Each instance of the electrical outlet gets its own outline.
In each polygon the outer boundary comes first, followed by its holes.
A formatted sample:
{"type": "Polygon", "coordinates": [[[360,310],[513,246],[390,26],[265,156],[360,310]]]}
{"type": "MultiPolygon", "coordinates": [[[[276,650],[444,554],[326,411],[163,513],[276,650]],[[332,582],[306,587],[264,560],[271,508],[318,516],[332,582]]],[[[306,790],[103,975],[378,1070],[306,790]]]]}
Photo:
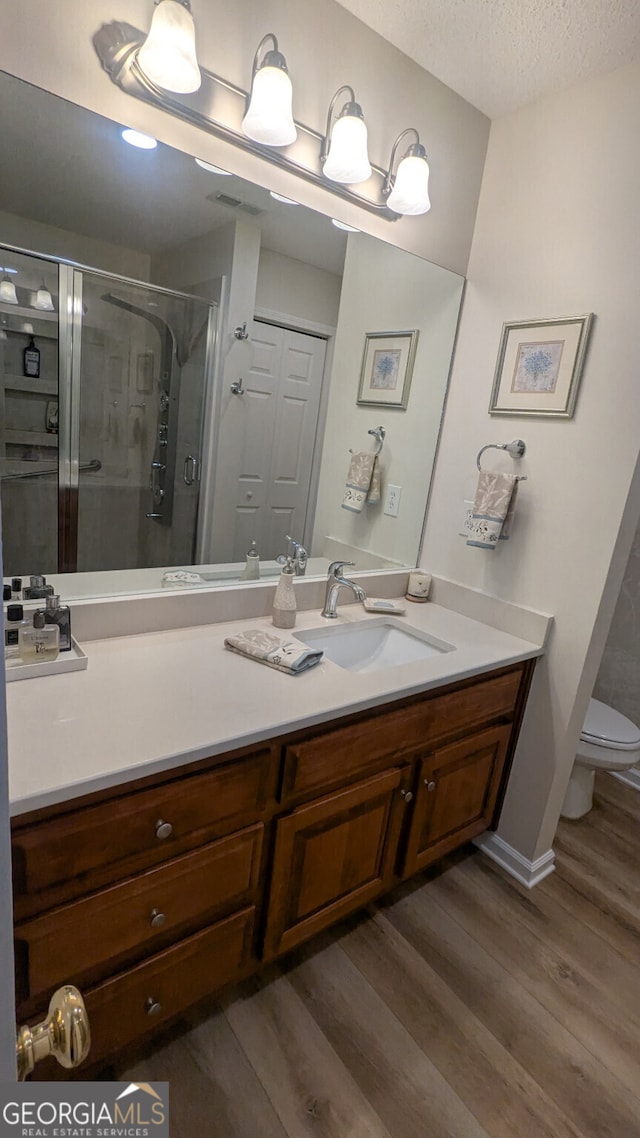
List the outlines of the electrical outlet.
{"type": "Polygon", "coordinates": [[[384,513],[389,516],[397,517],[399,513],[400,499],[402,488],[391,484],[388,484],[385,502],[384,513]]]}

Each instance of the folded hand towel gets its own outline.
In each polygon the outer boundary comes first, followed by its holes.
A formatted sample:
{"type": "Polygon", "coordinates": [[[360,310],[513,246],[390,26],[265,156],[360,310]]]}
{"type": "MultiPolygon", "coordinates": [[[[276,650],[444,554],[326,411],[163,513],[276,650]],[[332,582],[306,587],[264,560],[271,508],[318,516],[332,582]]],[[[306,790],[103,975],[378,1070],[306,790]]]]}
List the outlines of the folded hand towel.
{"type": "Polygon", "coordinates": [[[358,514],[362,511],[365,502],[372,504],[380,501],[380,476],[378,456],[368,452],[353,452],[350,461],[342,508],[358,514]]]}
{"type": "Polygon", "coordinates": [[[269,632],[262,630],[249,630],[244,633],[226,638],[224,642],[225,646],[233,651],[291,675],[296,675],[318,664],[323,656],[323,651],[306,648],[302,643],[283,639],[269,632]]]}
{"type": "Polygon", "coordinates": [[[481,471],[478,480],[470,527],[470,535],[466,544],[486,549],[494,549],[498,540],[507,540],[510,533],[515,505],[518,484],[516,476],[512,474],[487,471],[481,471]]]}

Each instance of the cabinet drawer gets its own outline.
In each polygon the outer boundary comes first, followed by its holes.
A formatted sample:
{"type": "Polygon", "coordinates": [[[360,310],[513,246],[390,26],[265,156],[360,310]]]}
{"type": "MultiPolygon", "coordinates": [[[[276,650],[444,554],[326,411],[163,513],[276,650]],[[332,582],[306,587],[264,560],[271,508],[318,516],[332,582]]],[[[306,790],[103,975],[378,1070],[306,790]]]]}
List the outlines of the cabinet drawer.
{"type": "MultiPolygon", "coordinates": [[[[252,906],[205,929],[137,966],[84,993],[84,997],[90,1024],[92,1040],[88,1063],[99,1061],[142,1037],[202,999],[252,972],[256,964],[251,951],[255,911],[252,906]]],[[[59,1077],[60,1069],[53,1060],[47,1060],[35,1068],[32,1078],[39,1080],[59,1077]]]]}
{"type": "Polygon", "coordinates": [[[64,982],[77,981],[100,968],[128,955],[130,960],[141,947],[148,952],[182,928],[204,923],[217,913],[244,905],[254,900],[259,879],[263,826],[258,825],[177,858],[167,864],[17,926],[15,932],[18,973],[27,991],[18,993],[19,1002],[64,982]]]}
{"type": "Polygon", "coordinates": [[[87,892],[82,876],[100,871],[107,882],[119,878],[119,864],[136,857],[143,860],[135,869],[161,861],[185,849],[259,819],[266,806],[271,788],[272,752],[267,750],[224,764],[207,772],[83,808],[49,821],[15,829],[12,841],[15,895],[33,894],[68,881],[75,882],[74,893],[87,892]]]}
{"type": "Polygon", "coordinates": [[[515,706],[523,669],[519,667],[511,671],[441,695],[434,695],[405,706],[290,745],[286,748],[282,794],[282,802],[292,802],[352,781],[357,777],[379,770],[402,755],[448,737],[453,737],[497,718],[510,718],[515,706]]]}

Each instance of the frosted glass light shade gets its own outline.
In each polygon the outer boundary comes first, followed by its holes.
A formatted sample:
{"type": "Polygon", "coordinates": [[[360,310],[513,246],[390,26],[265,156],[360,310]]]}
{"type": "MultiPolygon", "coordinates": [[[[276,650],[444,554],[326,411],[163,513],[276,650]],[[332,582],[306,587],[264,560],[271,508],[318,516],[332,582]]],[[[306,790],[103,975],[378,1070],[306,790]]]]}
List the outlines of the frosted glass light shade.
{"type": "Polygon", "coordinates": [[[429,168],[426,158],[409,155],[400,162],[392,190],[387,200],[387,205],[392,211],[402,215],[417,215],[427,213],[431,206],[428,190],[429,168]]]}
{"type": "Polygon", "coordinates": [[[15,286],[9,277],[5,276],[0,282],[0,301],[5,303],[17,305],[19,303],[15,286]]]}
{"type": "Polygon", "coordinates": [[[46,287],[44,279],[36,294],[35,308],[42,311],[54,311],[54,306],[52,296],[50,292],[46,287]]]}
{"type": "Polygon", "coordinates": [[[363,119],[353,115],[343,115],[336,120],[333,126],[329,150],[323,169],[324,176],[341,184],[352,184],[365,181],[372,175],[367,150],[367,128],[363,119]]]}
{"type": "Polygon", "coordinates": [[[287,146],[296,140],[297,132],[292,112],[292,103],[293,93],[291,81],[286,71],[279,67],[264,66],[257,71],[253,80],[250,103],[242,123],[243,133],[252,140],[270,146],[287,146]]]}
{"type": "Polygon", "coordinates": [[[177,0],[161,0],[154,10],[150,30],[144,43],[137,53],[137,62],[144,74],[153,84],[168,91],[185,94],[197,91],[201,84],[201,76],[197,61],[195,45],[195,26],[190,10],[177,0]]]}

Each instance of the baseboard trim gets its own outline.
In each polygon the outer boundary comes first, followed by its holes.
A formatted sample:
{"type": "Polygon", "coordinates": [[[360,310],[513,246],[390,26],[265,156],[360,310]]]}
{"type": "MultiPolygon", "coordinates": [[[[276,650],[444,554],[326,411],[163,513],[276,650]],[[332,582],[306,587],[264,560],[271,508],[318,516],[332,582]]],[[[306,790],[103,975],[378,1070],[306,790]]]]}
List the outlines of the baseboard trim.
{"type": "Polygon", "coordinates": [[[555,870],[555,855],[553,849],[549,850],[534,861],[527,859],[515,849],[494,833],[485,833],[474,839],[474,843],[485,855],[498,864],[511,876],[528,889],[532,889],[555,870]]]}
{"type": "Polygon", "coordinates": [[[627,771],[615,772],[610,772],[615,778],[639,791],[640,789],[640,771],[636,766],[627,771]]]}

